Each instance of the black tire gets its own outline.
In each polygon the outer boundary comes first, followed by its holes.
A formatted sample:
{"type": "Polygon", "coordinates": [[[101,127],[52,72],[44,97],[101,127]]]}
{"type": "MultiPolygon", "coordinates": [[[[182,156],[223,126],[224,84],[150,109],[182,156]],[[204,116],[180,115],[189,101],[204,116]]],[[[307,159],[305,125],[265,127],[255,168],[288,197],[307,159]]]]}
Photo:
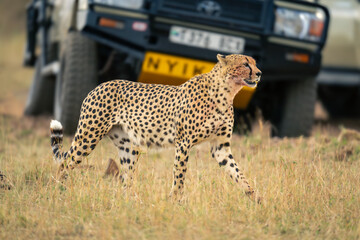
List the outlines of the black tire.
{"type": "Polygon", "coordinates": [[[280,121],[276,128],[275,135],[282,137],[288,137],[309,136],[311,133],[314,117],[314,110],[316,99],[316,82],[314,78],[310,78],[305,80],[290,82],[288,86],[285,89],[285,98],[283,102],[284,103],[280,113],[280,121]]]}
{"type": "Polygon", "coordinates": [[[55,86],[55,77],[41,77],[41,58],[38,58],[36,62],[35,67],[34,74],[31,87],[30,88],[25,106],[24,113],[26,115],[37,115],[45,113],[52,113],[53,109],[54,92],[55,86]]]}
{"type": "Polygon", "coordinates": [[[57,77],[56,84],[54,111],[55,118],[63,124],[65,134],[72,134],[75,132],[79,118],[81,105],[83,100],[92,89],[96,87],[98,83],[97,52],[95,42],[85,37],[78,32],[70,32],[67,37],[64,53],[61,58],[61,64],[60,71],[57,77]]]}

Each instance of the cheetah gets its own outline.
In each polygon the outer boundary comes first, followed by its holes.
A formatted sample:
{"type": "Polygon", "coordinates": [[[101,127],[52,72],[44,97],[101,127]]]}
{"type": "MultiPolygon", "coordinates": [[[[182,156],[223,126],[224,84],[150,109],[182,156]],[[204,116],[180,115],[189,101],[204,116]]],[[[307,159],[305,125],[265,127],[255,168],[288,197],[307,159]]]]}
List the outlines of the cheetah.
{"type": "Polygon", "coordinates": [[[234,160],[231,150],[231,142],[234,120],[233,100],[236,94],[245,86],[253,88],[260,82],[261,72],[256,66],[256,62],[252,57],[236,54],[226,56],[217,54],[218,61],[210,72],[195,76],[180,86],[171,86],[155,84],[147,84],[122,80],[115,80],[103,83],[90,92],[84,100],[82,104],[80,117],[75,135],[69,151],[62,151],[63,129],[60,122],[52,120],[50,125],[51,135],[51,143],[54,160],[60,164],[59,171],[63,172],[72,169],[94,150],[98,142],[105,136],[110,138],[119,152],[121,173],[119,177],[124,184],[128,184],[131,180],[142,147],[160,147],[175,146],[175,158],[173,168],[173,180],[170,196],[177,198],[183,194],[184,184],[190,148],[206,140],[210,142],[212,156],[219,164],[253,201],[261,201],[234,160]]]}

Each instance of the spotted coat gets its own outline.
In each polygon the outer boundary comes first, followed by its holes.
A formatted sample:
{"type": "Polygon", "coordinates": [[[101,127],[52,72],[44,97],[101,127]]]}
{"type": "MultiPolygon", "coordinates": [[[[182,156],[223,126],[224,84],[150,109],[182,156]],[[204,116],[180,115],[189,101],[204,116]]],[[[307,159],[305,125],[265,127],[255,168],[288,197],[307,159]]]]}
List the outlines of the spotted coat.
{"type": "Polygon", "coordinates": [[[57,121],[53,120],[51,124],[51,142],[54,159],[61,164],[60,170],[72,169],[94,150],[97,144],[104,136],[108,136],[117,148],[119,153],[121,170],[119,177],[127,184],[131,178],[142,147],[158,147],[175,146],[175,157],[173,169],[173,183],[171,195],[177,197],[182,195],[190,148],[206,140],[210,141],[212,156],[218,163],[243,190],[251,199],[256,200],[254,191],[234,160],[230,147],[234,120],[232,103],[235,96],[244,86],[255,87],[260,78],[261,73],[257,67],[253,58],[236,54],[225,56],[218,54],[218,62],[210,72],[196,76],[179,86],[170,86],[138,83],[124,80],[116,80],[103,83],[90,92],[83,102],[79,121],[76,133],[69,151],[62,151],[62,125],[57,121]]]}

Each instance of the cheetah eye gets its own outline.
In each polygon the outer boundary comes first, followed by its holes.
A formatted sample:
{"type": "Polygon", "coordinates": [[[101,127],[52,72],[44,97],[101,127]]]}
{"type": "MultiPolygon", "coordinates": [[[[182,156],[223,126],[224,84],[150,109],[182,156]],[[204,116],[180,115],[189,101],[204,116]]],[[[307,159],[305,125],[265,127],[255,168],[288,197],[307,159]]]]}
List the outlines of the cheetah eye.
{"type": "Polygon", "coordinates": [[[247,63],[245,63],[244,66],[248,68],[250,68],[249,64],[247,63]]]}

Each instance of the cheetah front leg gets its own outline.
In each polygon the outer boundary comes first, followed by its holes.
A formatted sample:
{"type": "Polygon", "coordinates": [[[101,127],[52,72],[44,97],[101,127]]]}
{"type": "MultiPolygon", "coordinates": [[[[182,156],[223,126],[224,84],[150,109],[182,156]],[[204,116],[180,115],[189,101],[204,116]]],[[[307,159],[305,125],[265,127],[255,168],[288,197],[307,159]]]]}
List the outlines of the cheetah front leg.
{"type": "Polygon", "coordinates": [[[172,188],[169,196],[179,201],[183,193],[184,186],[185,176],[187,169],[186,165],[188,161],[189,147],[185,144],[185,140],[184,142],[176,142],[175,145],[175,158],[173,170],[173,183],[172,188]]]}
{"type": "Polygon", "coordinates": [[[222,140],[216,140],[211,142],[211,153],[213,158],[218,162],[219,166],[225,169],[225,170],[230,176],[244,191],[246,195],[250,197],[254,201],[258,202],[259,204],[261,200],[259,196],[256,196],[256,193],[250,185],[248,181],[238,167],[237,163],[234,160],[231,151],[229,139],[221,141],[222,140]]]}

